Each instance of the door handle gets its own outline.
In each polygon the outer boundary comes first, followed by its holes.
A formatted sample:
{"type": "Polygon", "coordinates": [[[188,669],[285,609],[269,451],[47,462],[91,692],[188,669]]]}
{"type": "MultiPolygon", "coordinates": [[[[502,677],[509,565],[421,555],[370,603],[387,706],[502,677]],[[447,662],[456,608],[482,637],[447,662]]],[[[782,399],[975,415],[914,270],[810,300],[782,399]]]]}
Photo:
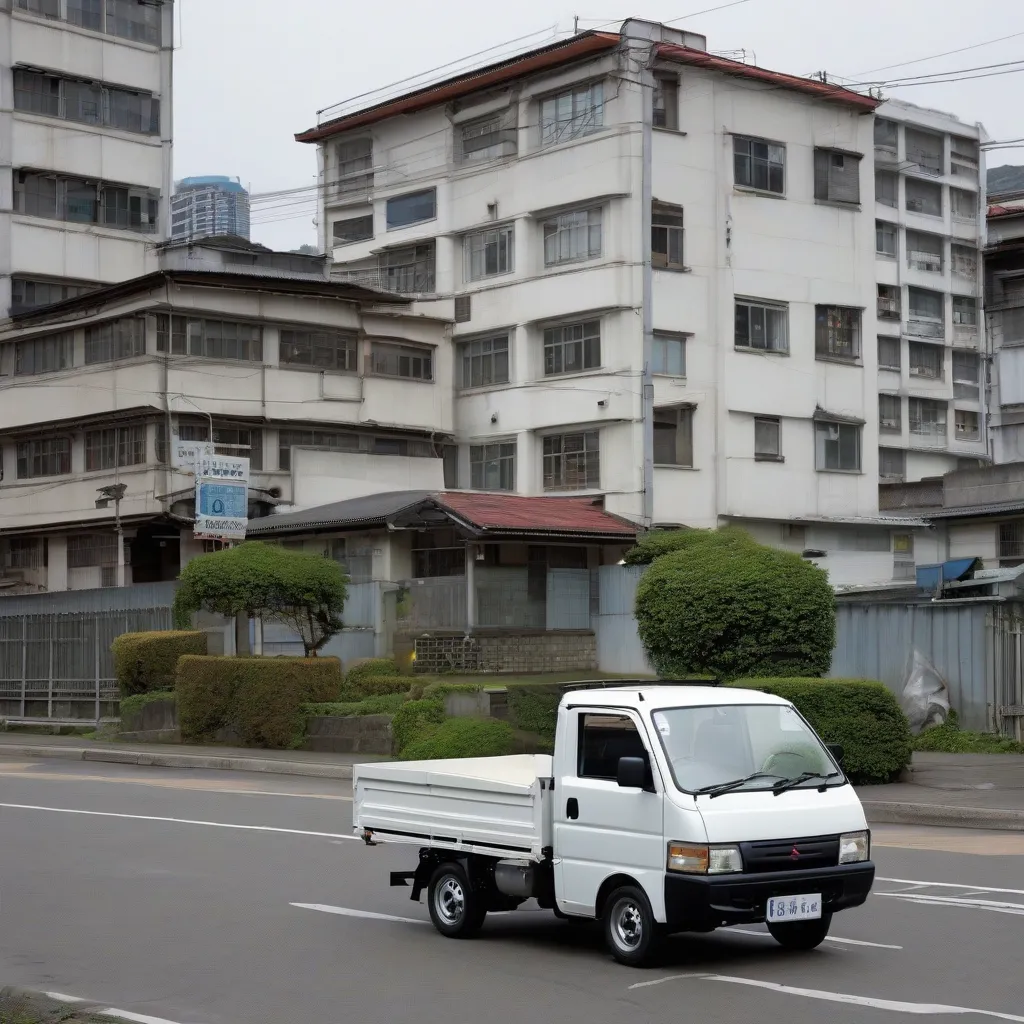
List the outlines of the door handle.
{"type": "Polygon", "coordinates": [[[566,811],[566,815],[567,819],[576,820],[579,816],[579,810],[577,798],[570,798],[567,800],[566,811]]]}

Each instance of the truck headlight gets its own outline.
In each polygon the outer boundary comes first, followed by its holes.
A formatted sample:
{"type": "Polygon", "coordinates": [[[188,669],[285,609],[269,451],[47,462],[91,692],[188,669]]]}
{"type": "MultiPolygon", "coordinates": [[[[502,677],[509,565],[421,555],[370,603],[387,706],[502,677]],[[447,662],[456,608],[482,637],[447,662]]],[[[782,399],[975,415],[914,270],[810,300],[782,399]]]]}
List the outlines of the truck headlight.
{"type": "Polygon", "coordinates": [[[839,864],[857,863],[867,861],[870,855],[870,833],[865,831],[842,834],[839,841],[839,864]]]}
{"type": "Polygon", "coordinates": [[[738,846],[709,846],[701,844],[688,844],[673,842],[668,847],[667,870],[680,873],[713,875],[743,872],[742,857],[738,846]]]}

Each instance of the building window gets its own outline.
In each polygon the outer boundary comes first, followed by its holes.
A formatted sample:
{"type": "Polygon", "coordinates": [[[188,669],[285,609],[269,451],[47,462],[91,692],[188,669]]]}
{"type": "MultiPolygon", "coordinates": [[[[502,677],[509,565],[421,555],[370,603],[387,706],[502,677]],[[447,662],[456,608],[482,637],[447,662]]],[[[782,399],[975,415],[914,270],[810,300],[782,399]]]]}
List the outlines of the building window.
{"type": "Polygon", "coordinates": [[[389,250],[379,255],[379,271],[382,287],[386,290],[401,294],[430,293],[435,290],[435,242],[431,242],[418,245],[389,250]]]}
{"type": "Polygon", "coordinates": [[[788,335],[788,307],[783,305],[775,305],[752,300],[738,300],[735,304],[735,332],[734,343],[737,348],[746,348],[785,353],[789,352],[788,335]]]}
{"type": "Polygon", "coordinates": [[[957,409],[954,411],[955,427],[955,436],[957,440],[976,441],[980,439],[980,433],[979,412],[957,409]]]}
{"type": "Polygon", "coordinates": [[[459,344],[459,351],[461,370],[461,388],[472,388],[509,383],[509,335],[500,335],[492,337],[476,339],[459,344]]]}
{"type": "Polygon", "coordinates": [[[544,256],[546,267],[601,257],[602,250],[602,208],[596,207],[565,212],[543,222],[544,256]]]}
{"type": "Polygon", "coordinates": [[[455,133],[457,151],[456,157],[457,163],[475,163],[515,156],[517,152],[517,111],[514,106],[509,109],[457,125],[455,133]]]}
{"type": "Polygon", "coordinates": [[[151,190],[45,173],[20,170],[14,173],[14,208],[17,213],[74,223],[99,224],[142,233],[155,233],[158,226],[159,194],[151,190]]]}
{"type": "Polygon", "coordinates": [[[677,76],[656,74],[653,93],[653,127],[674,130],[678,130],[679,126],[678,111],[678,98],[679,84],[677,76]]]}
{"type": "Polygon", "coordinates": [[[875,197],[877,202],[892,208],[898,208],[898,178],[896,174],[891,172],[876,171],[875,178],[875,197]]]}
{"type": "Polygon", "coordinates": [[[652,207],[652,267],[659,268],[680,270],[684,269],[684,220],[682,208],[655,202],[652,207]]]}
{"type": "Polygon", "coordinates": [[[85,329],[84,364],[93,364],[137,357],[145,354],[146,342],[146,323],[144,317],[124,317],[89,327],[85,329]]]}
{"type": "Polygon", "coordinates": [[[358,336],[353,332],[282,329],[280,333],[279,358],[281,366],[301,366],[336,372],[358,372],[358,336]]]}
{"type": "Polygon", "coordinates": [[[980,365],[978,356],[974,353],[954,350],[952,354],[952,362],[954,389],[953,393],[954,399],[973,401],[977,402],[980,398],[980,365]]]}
{"type": "Polygon", "coordinates": [[[686,375],[685,345],[685,337],[655,331],[653,338],[652,361],[652,373],[682,377],[686,375]]]}
{"type": "Polygon", "coordinates": [[[921,173],[937,176],[942,174],[943,160],[943,137],[908,127],[905,134],[905,160],[914,165],[916,170],[921,173]]]}
{"type": "Polygon", "coordinates": [[[345,245],[364,240],[372,239],[374,235],[374,227],[373,214],[333,222],[333,241],[335,246],[345,245]]]}
{"type": "Polygon", "coordinates": [[[912,434],[932,437],[944,441],[947,433],[947,405],[943,402],[924,399],[910,398],[908,409],[909,430],[912,434]]]}
{"type": "Polygon", "coordinates": [[[861,310],[855,308],[826,306],[816,306],[816,321],[815,346],[816,356],[847,361],[859,360],[861,354],[860,337],[861,310]]]}
{"type": "Polygon", "coordinates": [[[502,491],[515,491],[515,481],[516,443],[512,441],[470,446],[470,487],[475,490],[502,491]]]}
{"type": "Polygon", "coordinates": [[[815,425],[816,470],[824,471],[861,472],[861,425],[832,422],[818,421],[815,425]]]}
{"type": "Polygon", "coordinates": [[[71,474],[71,437],[50,437],[21,442],[17,446],[17,479],[27,479],[71,474]]]}
{"type": "Polygon", "coordinates": [[[258,325],[210,319],[193,319],[178,315],[158,314],[157,319],[157,352],[177,355],[186,355],[221,360],[232,360],[261,362],[263,357],[262,328],[258,325]]]}
{"type": "Polygon", "coordinates": [[[1014,564],[1019,564],[1024,557],[1024,521],[1017,521],[1003,522],[999,524],[999,560],[1014,560],[1014,564]]]}
{"type": "Polygon", "coordinates": [[[969,246],[953,243],[950,250],[951,260],[951,269],[953,274],[973,282],[977,281],[978,273],[978,250],[969,246]]]}
{"type": "Polygon", "coordinates": [[[860,157],[851,154],[825,149],[815,149],[814,154],[814,196],[816,200],[855,205],[860,203],[860,157]]]}
{"type": "Polygon", "coordinates": [[[876,254],[893,258],[897,257],[897,225],[876,219],[875,225],[876,235],[876,254]]]}
{"type": "Polygon", "coordinates": [[[543,441],[543,487],[544,491],[598,489],[600,485],[599,431],[587,431],[583,432],[544,436],[543,441]]]}
{"type": "Polygon", "coordinates": [[[907,261],[910,268],[933,273],[942,273],[943,267],[943,240],[941,236],[915,231],[908,230],[906,234],[907,261]]]}
{"type": "Polygon", "coordinates": [[[429,188],[388,199],[386,205],[386,225],[389,230],[432,220],[437,217],[436,188],[429,188]]]}
{"type": "Polygon", "coordinates": [[[354,139],[339,143],[335,146],[336,172],[335,189],[338,194],[343,195],[368,192],[373,189],[374,180],[372,138],[354,139]]]}
{"type": "Polygon", "coordinates": [[[35,375],[68,369],[73,366],[74,339],[73,331],[15,343],[15,376],[35,375]]]}
{"type": "MultiPolygon", "coordinates": [[[[251,470],[263,470],[263,432],[258,428],[214,423],[214,434],[213,439],[216,454],[220,455],[249,458],[251,470]]],[[[209,425],[205,422],[183,423],[178,426],[178,436],[181,441],[209,441],[209,425]]]]}
{"type": "Polygon", "coordinates": [[[296,447],[312,448],[325,451],[343,451],[352,452],[360,450],[360,438],[358,434],[316,430],[292,430],[279,431],[279,469],[286,471],[291,470],[291,448],[296,447]]]}
{"type": "Polygon", "coordinates": [[[911,341],[908,343],[909,355],[909,371],[911,376],[940,380],[944,378],[944,348],[940,345],[911,341]]]}
{"type": "Polygon", "coordinates": [[[964,326],[977,327],[977,302],[976,298],[953,295],[952,300],[952,313],[954,326],[964,326]]]}
{"type": "Polygon", "coordinates": [[[66,0],[66,14],[62,19],[61,0],[15,0],[15,8],[55,20],[65,20],[69,23],[83,28],[153,45],[161,45],[161,6],[144,4],[137,0],[66,0]]]}
{"type": "Polygon", "coordinates": [[[879,394],[878,398],[879,418],[879,430],[889,432],[902,432],[902,399],[897,395],[879,394]]]}
{"type": "Polygon", "coordinates": [[[70,535],[67,539],[67,568],[74,569],[112,566],[117,564],[117,535],[113,532],[102,534],[70,535]]]}
{"type": "Polygon", "coordinates": [[[397,377],[429,382],[433,380],[432,371],[433,349],[417,347],[396,342],[383,342],[373,341],[371,349],[372,371],[373,375],[397,377]]]}
{"type": "Polygon", "coordinates": [[[882,480],[888,482],[898,482],[905,480],[906,470],[906,455],[905,450],[889,448],[879,448],[879,473],[882,480]]]}
{"type": "Polygon", "coordinates": [[[33,14],[37,14],[52,19],[60,19],[61,15],[60,6],[60,0],[15,0],[15,7],[33,14]]]}
{"type": "Polygon", "coordinates": [[[471,282],[508,273],[514,269],[514,228],[511,224],[478,232],[467,235],[464,240],[465,278],[471,282]]]}
{"type": "Polygon", "coordinates": [[[550,146],[594,133],[603,127],[604,100],[602,82],[596,82],[574,88],[543,99],[540,108],[541,146],[550,146]]]}
{"type": "Polygon", "coordinates": [[[146,427],[142,424],[86,431],[85,436],[85,466],[87,472],[110,470],[119,467],[141,465],[146,462],[146,427]]]}
{"type": "Polygon", "coordinates": [[[901,367],[901,339],[897,337],[890,337],[878,336],[878,364],[880,369],[894,370],[899,371],[901,367]]]}
{"type": "Polygon", "coordinates": [[[781,422],[779,418],[771,417],[754,417],[754,450],[755,460],[770,461],[782,461],[781,442],[781,422]]]}
{"type": "Polygon", "coordinates": [[[877,315],[878,319],[899,320],[901,316],[901,288],[897,285],[878,284],[877,289],[877,315]]]}
{"type": "Polygon", "coordinates": [[[942,188],[939,184],[908,177],[905,184],[905,207],[909,211],[938,217],[942,217],[942,188]]]}
{"type": "Polygon", "coordinates": [[[898,124],[893,121],[877,117],[874,122],[874,145],[876,149],[891,152],[894,157],[898,143],[898,124]]]}
{"type": "Polygon", "coordinates": [[[451,528],[413,533],[412,545],[413,573],[416,579],[458,576],[464,575],[466,570],[465,564],[466,546],[459,536],[451,528]]]}
{"type": "Polygon", "coordinates": [[[759,139],[733,135],[734,167],[734,183],[738,186],[781,195],[785,194],[785,162],[786,150],[784,145],[759,139]]]}
{"type": "Polygon", "coordinates": [[[4,567],[15,569],[36,569],[48,566],[48,550],[46,538],[30,537],[9,537],[0,543],[0,570],[4,567]]]}
{"type": "Polygon", "coordinates": [[[11,280],[12,293],[11,306],[11,313],[16,314],[67,300],[96,289],[99,285],[93,283],[54,279],[43,279],[14,276],[11,280]]]}
{"type": "Polygon", "coordinates": [[[600,337],[600,320],[590,320],[582,322],[551,327],[544,329],[544,376],[579,372],[601,366],[600,337]]]}
{"type": "Polygon", "coordinates": [[[655,465],[686,467],[693,467],[693,407],[680,407],[655,409],[653,421],[654,445],[653,458],[655,465]]]}
{"type": "Polygon", "coordinates": [[[979,174],[979,146],[976,140],[951,135],[950,171],[952,175],[965,177],[977,181],[979,174]]]}
{"type": "MultiPolygon", "coordinates": [[[[910,320],[936,321],[941,325],[944,319],[944,294],[914,287],[909,287],[908,292],[908,301],[910,320]]],[[[938,336],[942,336],[945,332],[940,329],[938,336]]]]}

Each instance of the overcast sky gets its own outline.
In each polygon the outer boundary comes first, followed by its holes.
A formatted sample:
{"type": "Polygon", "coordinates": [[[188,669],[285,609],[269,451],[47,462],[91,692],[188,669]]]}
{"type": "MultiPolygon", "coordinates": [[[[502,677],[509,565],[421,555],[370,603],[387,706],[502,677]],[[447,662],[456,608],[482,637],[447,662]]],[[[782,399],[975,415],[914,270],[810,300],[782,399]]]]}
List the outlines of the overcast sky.
{"type": "MultiPolygon", "coordinates": [[[[287,200],[258,199],[261,193],[313,185],[316,173],[315,146],[295,143],[293,134],[316,124],[318,109],[533,32],[538,46],[554,39],[553,31],[570,31],[577,15],[581,28],[616,27],[630,14],[706,34],[710,51],[748,50],[762,67],[798,74],[825,72],[851,79],[902,77],[1024,60],[1024,5],[1018,0],[808,0],[746,0],[726,10],[694,15],[728,0],[647,0],[635,10],[615,10],[620,0],[542,0],[522,0],[494,5],[466,0],[390,0],[386,3],[346,0],[177,0],[178,40],[174,69],[175,177],[214,173],[238,176],[254,193],[252,237],[281,250],[316,241],[315,204],[311,190],[287,200]],[[1015,38],[880,72],[872,70],[1015,34],[1015,38]]],[[[1002,74],[973,81],[887,89],[885,94],[953,113],[968,122],[982,121],[993,140],[1024,137],[1023,75],[1002,74]]],[[[1024,162],[1024,149],[988,153],[988,166],[1024,162]]]]}

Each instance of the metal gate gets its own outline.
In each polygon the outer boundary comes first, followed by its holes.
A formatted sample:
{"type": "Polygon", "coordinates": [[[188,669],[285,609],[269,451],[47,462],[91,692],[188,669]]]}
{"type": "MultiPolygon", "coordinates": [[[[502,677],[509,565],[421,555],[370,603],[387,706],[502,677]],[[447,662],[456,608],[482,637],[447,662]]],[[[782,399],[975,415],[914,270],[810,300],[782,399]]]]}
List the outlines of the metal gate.
{"type": "Polygon", "coordinates": [[[1001,734],[1019,741],[1024,740],[1024,618],[1009,611],[1001,609],[993,612],[989,621],[992,638],[992,659],[996,726],[1001,734]]]}

